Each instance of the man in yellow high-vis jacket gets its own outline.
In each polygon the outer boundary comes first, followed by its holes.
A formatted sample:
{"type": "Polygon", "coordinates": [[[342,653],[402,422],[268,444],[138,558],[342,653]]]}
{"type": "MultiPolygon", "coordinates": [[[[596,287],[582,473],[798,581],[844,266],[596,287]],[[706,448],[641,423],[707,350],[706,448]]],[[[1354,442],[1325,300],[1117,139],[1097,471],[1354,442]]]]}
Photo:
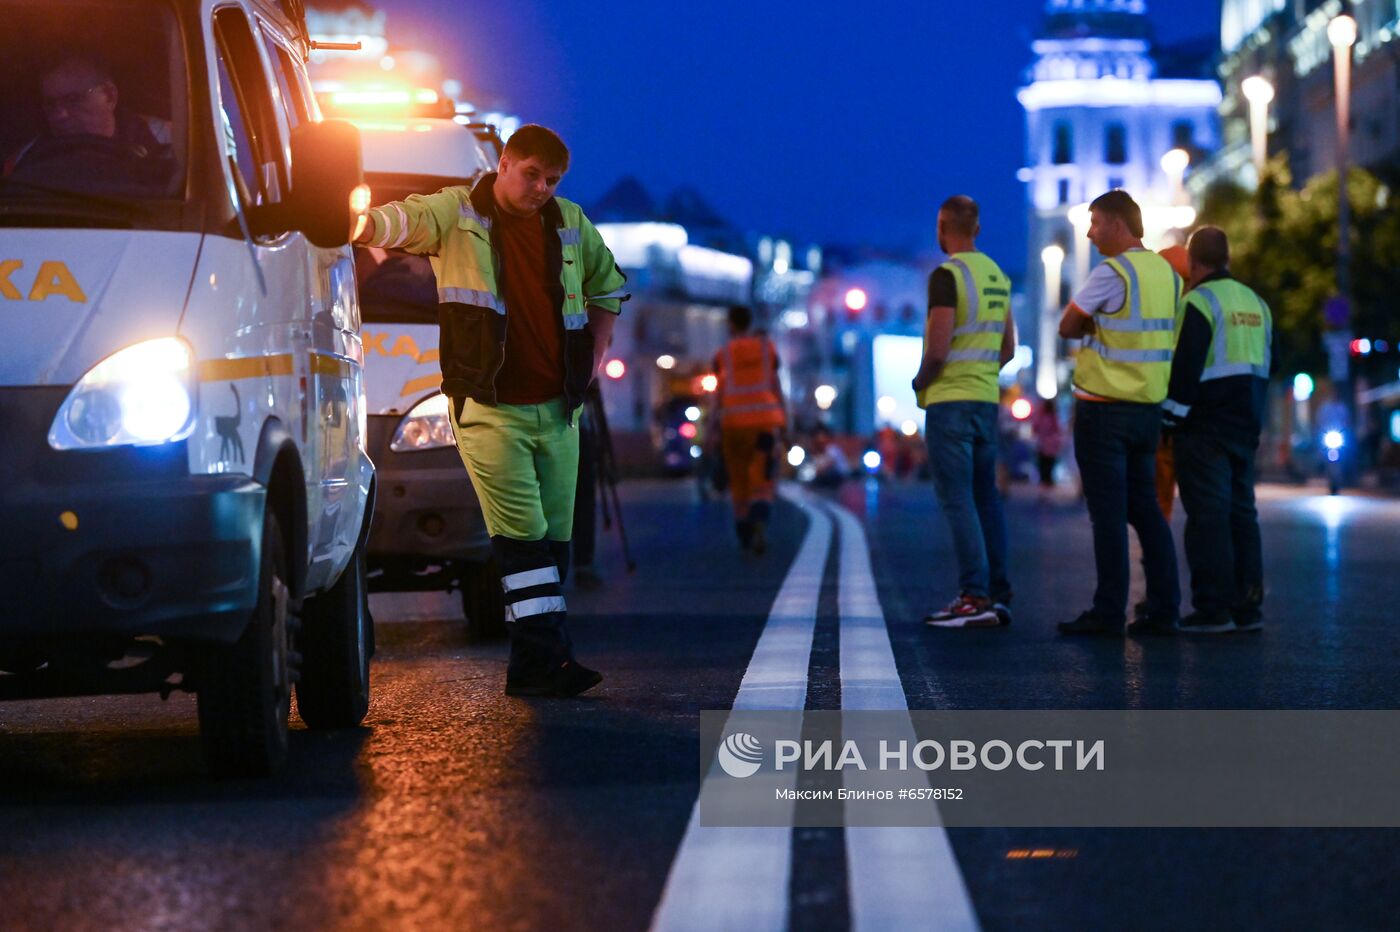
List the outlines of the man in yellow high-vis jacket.
{"type": "Polygon", "coordinates": [[[1229,240],[1220,228],[1209,226],[1194,231],[1188,244],[1191,287],[1183,305],[1164,416],[1177,452],[1179,486],[1186,515],[1185,542],[1194,611],[1180,622],[1183,632],[1214,633],[1261,630],[1263,590],[1262,543],[1254,497],[1255,457],[1267,407],[1273,331],[1272,311],[1259,295],[1229,274],[1229,240]]]}
{"type": "Polygon", "coordinates": [[[598,232],[576,204],[554,195],[569,164],[569,152],[556,133],[531,124],[516,131],[505,146],[498,169],[470,188],[458,186],[374,208],[356,242],[431,256],[439,292],[440,364],[457,446],[479,498],[502,577],[511,647],[506,694],[572,696],[594,687],[603,677],[575,661],[565,625],[566,609],[560,585],[567,575],[579,452],[576,412],[600,363],[623,299],[625,278],[598,232]]]}
{"type": "Polygon", "coordinates": [[[959,595],[945,608],[925,616],[925,624],[940,628],[993,627],[1010,623],[1011,590],[1006,568],[1006,529],[996,479],[999,403],[999,372],[1015,351],[1015,326],[1010,314],[1010,280],[994,261],[975,247],[980,228],[978,205],[973,199],[959,194],[943,202],[936,221],[939,246],[950,258],[931,274],[922,364],[912,383],[920,405],[926,409],[926,441],[937,495],[952,532],[959,568],[959,595]]]}
{"type": "Polygon", "coordinates": [[[1062,633],[1121,636],[1126,613],[1130,576],[1127,527],[1135,528],[1142,548],[1148,596],[1128,632],[1135,634],[1172,634],[1177,628],[1180,597],[1174,541],[1156,496],[1155,457],[1161,430],[1161,405],[1166,396],[1171,364],[1177,306],[1183,283],[1165,258],[1144,248],[1141,210],[1126,191],[1113,190],[1091,202],[1088,237],[1105,258],[1076,292],[1061,321],[1059,334],[1066,339],[1083,338],[1073,378],[1075,399],[1074,432],[1075,454],[1092,523],[1097,582],[1091,609],[1058,627],[1062,633]]]}

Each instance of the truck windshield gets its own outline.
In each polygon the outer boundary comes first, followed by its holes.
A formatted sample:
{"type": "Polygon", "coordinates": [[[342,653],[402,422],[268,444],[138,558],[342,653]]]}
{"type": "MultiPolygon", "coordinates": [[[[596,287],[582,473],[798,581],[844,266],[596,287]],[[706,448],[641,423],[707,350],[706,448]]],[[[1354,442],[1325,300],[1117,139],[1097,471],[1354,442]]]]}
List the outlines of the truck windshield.
{"type": "Polygon", "coordinates": [[[30,214],[107,225],[124,217],[135,223],[144,205],[180,197],[184,189],[188,113],[185,66],[178,25],[173,11],[162,4],[127,0],[79,0],[61,3],[0,0],[0,133],[0,214],[13,220],[30,214]]]}
{"type": "Polygon", "coordinates": [[[437,324],[438,297],[435,276],[428,258],[400,253],[387,253],[383,250],[357,247],[355,253],[362,318],[366,323],[404,323],[437,324]]]}

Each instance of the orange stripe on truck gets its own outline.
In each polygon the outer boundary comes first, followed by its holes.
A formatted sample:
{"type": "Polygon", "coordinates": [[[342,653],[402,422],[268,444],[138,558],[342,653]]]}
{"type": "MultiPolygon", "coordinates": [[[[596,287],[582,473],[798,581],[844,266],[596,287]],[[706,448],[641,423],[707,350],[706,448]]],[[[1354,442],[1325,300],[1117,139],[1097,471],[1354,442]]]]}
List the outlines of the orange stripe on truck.
{"type": "Polygon", "coordinates": [[[441,384],[441,375],[435,375],[417,377],[405,383],[401,391],[401,397],[409,397],[425,391],[440,389],[441,384]]]}

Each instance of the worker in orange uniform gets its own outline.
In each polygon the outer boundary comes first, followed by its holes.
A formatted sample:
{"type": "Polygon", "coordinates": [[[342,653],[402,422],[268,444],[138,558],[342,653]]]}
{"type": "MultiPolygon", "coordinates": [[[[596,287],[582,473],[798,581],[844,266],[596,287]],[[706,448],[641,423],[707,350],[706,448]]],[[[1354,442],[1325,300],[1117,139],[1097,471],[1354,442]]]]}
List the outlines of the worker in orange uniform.
{"type": "Polygon", "coordinates": [[[714,409],[720,428],[720,448],[728,476],[734,510],[736,534],[742,547],[758,555],[766,551],[767,529],[774,497],[780,434],[786,424],[783,394],[779,378],[779,357],[767,335],[751,333],[752,313],[748,307],[735,305],[728,310],[730,340],[715,358],[714,367],[717,378],[714,409]]]}
{"type": "MultiPolygon", "coordinates": [[[[1174,450],[1170,437],[1164,434],[1159,443],[1156,455],[1155,476],[1157,497],[1163,514],[1169,521],[1172,517],[1176,490],[1176,474],[1174,450]]],[[[1190,260],[1185,246],[1176,242],[1159,251],[1159,255],[1166,259],[1173,269],[1185,282],[1190,280],[1190,260]]],[[[1182,308],[1178,307],[1178,325],[1182,308]]]]}

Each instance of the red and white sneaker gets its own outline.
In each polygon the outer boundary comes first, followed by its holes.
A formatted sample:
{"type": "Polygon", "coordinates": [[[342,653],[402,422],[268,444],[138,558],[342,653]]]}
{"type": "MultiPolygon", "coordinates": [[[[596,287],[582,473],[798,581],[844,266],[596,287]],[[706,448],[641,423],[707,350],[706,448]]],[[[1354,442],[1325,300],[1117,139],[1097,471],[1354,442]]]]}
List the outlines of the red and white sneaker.
{"type": "Polygon", "coordinates": [[[1002,624],[995,607],[991,600],[987,598],[962,594],[944,609],[925,616],[923,620],[925,624],[932,627],[949,628],[980,627],[996,627],[1002,624]]]}

